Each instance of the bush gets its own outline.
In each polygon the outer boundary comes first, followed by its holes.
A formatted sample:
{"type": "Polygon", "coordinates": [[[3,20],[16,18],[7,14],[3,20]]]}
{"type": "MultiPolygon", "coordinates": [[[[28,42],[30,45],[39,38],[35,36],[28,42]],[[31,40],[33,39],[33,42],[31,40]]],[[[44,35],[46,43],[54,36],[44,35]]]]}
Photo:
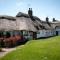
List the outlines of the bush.
{"type": "Polygon", "coordinates": [[[0,53],[2,50],[2,48],[0,48],[0,53]]]}

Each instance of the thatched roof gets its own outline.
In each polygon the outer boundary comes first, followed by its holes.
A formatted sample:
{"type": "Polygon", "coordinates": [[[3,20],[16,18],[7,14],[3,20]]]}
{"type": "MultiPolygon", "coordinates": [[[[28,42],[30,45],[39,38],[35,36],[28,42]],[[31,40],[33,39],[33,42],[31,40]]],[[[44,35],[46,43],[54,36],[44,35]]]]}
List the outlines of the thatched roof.
{"type": "Polygon", "coordinates": [[[14,17],[8,16],[0,16],[0,31],[7,31],[16,30],[16,21],[14,17]],[[5,18],[2,18],[3,17],[5,18]]]}
{"type": "Polygon", "coordinates": [[[34,16],[30,16],[27,14],[20,12],[15,16],[17,17],[7,16],[6,15],[0,16],[0,30],[5,31],[18,30],[23,30],[36,32],[36,31],[44,29],[48,30],[55,29],[56,26],[60,26],[60,22],[48,22],[40,20],[38,17],[34,16]]]}
{"type": "Polygon", "coordinates": [[[20,17],[16,17],[17,21],[16,19],[17,25],[17,30],[23,30],[36,32],[38,30],[34,27],[33,22],[30,18],[20,17]]]}
{"type": "Polygon", "coordinates": [[[54,29],[54,28],[50,22],[42,21],[42,24],[45,29],[48,30],[54,29]]]}
{"type": "Polygon", "coordinates": [[[60,22],[51,22],[51,24],[54,28],[59,27],[60,27],[60,22]]]}
{"type": "MultiPolygon", "coordinates": [[[[35,27],[36,30],[38,30],[41,29],[40,25],[43,25],[41,24],[41,20],[38,17],[35,16],[29,16],[30,15],[20,12],[16,16],[17,18],[20,17],[21,18],[21,17],[25,17],[23,18],[25,21],[26,22],[27,19],[30,24],[29,19],[32,22],[32,24],[35,27]]],[[[30,25],[31,25],[31,24],[30,25]]],[[[32,27],[32,26],[31,26],[32,27]]],[[[34,31],[34,30],[33,31],[34,31]]]]}
{"type": "MultiPolygon", "coordinates": [[[[18,17],[22,17],[31,18],[29,15],[29,14],[24,13],[20,12],[15,16],[18,17]]],[[[32,16],[32,19],[35,19],[40,20],[37,16],[32,16]]]]}
{"type": "Polygon", "coordinates": [[[38,18],[33,17],[34,19],[35,20],[32,19],[34,25],[37,29],[38,30],[42,29],[41,25],[42,26],[41,20],[38,18]]]}
{"type": "Polygon", "coordinates": [[[41,24],[40,21],[41,20],[37,17],[33,16],[32,18],[27,14],[19,12],[17,15],[17,17],[13,17],[4,15],[5,16],[0,16],[0,30],[6,31],[17,30],[23,30],[36,32],[37,30],[41,29],[39,25],[41,24]]]}
{"type": "Polygon", "coordinates": [[[18,17],[24,17],[29,18],[29,15],[21,12],[20,12],[15,16],[18,17]]]}
{"type": "Polygon", "coordinates": [[[0,19],[5,19],[12,20],[16,20],[15,17],[4,15],[0,15],[0,19]]]}

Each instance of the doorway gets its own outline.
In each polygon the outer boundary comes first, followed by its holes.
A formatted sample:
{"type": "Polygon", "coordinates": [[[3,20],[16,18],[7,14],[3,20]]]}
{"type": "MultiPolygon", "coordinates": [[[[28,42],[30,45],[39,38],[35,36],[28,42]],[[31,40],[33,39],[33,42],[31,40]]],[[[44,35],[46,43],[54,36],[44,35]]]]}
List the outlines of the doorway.
{"type": "Polygon", "coordinates": [[[56,35],[58,36],[58,31],[56,31],[56,35]]]}

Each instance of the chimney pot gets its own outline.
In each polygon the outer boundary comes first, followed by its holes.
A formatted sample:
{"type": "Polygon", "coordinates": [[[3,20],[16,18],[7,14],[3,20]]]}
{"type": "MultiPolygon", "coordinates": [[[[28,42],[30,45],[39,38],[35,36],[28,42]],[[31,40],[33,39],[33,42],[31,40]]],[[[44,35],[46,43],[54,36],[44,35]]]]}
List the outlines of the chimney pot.
{"type": "Polygon", "coordinates": [[[49,22],[49,18],[47,16],[46,18],[46,22],[49,22]]]}
{"type": "Polygon", "coordinates": [[[31,18],[33,13],[32,11],[32,8],[29,8],[28,13],[31,18]]]}
{"type": "Polygon", "coordinates": [[[54,17],[53,20],[54,23],[56,21],[54,17]]]}

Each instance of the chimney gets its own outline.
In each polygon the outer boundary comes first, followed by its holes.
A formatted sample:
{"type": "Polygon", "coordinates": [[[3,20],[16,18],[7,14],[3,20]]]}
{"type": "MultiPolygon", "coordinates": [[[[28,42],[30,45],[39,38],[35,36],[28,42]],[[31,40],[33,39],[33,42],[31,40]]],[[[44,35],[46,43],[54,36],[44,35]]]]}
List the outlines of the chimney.
{"type": "Polygon", "coordinates": [[[28,13],[31,18],[33,14],[32,9],[33,8],[29,8],[28,13]]]}
{"type": "Polygon", "coordinates": [[[46,22],[49,22],[49,18],[47,16],[46,18],[46,22]]]}
{"type": "Polygon", "coordinates": [[[56,21],[54,17],[53,20],[54,23],[56,21]]]}

